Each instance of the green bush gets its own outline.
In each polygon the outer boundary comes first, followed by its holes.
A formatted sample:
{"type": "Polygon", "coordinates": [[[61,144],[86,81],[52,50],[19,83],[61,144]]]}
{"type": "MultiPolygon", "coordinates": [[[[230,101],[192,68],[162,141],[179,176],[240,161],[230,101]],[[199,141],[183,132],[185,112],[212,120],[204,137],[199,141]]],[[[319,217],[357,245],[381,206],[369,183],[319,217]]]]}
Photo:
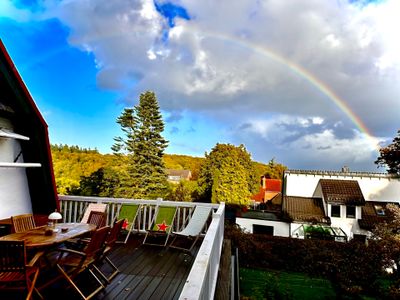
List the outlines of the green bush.
{"type": "Polygon", "coordinates": [[[226,226],[226,237],[232,240],[233,246],[239,248],[239,260],[241,267],[260,268],[264,268],[304,273],[314,277],[328,278],[339,295],[349,295],[354,296],[362,294],[366,294],[373,295],[379,292],[378,280],[382,274],[382,258],[380,254],[380,249],[379,242],[375,241],[370,241],[368,246],[358,242],[341,243],[327,240],[299,239],[266,236],[266,235],[247,234],[243,233],[240,229],[234,226],[226,226]]]}

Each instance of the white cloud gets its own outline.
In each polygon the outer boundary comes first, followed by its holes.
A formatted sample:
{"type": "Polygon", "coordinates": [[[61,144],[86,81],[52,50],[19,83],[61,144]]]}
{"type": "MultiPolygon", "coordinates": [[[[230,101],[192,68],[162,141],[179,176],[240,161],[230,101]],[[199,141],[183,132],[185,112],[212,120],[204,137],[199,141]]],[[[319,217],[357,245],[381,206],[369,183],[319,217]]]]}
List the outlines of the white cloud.
{"type": "MultiPolygon", "coordinates": [[[[244,123],[250,124],[253,131],[264,138],[272,138],[278,145],[273,149],[290,149],[285,158],[290,161],[295,147],[308,148],[310,156],[339,158],[346,157],[356,163],[365,159],[372,151],[364,144],[368,140],[339,108],[319,87],[321,82],[331,89],[377,136],[389,136],[398,129],[400,82],[400,42],[397,31],[400,26],[399,0],[388,0],[361,6],[344,0],[334,1],[306,0],[233,1],[229,0],[211,1],[186,0],[172,1],[186,7],[191,20],[175,19],[176,26],[168,31],[168,22],[156,10],[151,0],[85,0],[74,0],[61,2],[50,2],[46,17],[57,17],[72,30],[68,41],[72,45],[93,53],[99,70],[98,81],[100,87],[116,89],[127,95],[136,95],[146,89],[156,90],[162,109],[171,113],[184,110],[200,114],[219,123],[226,131],[244,123]],[[302,74],[290,68],[290,62],[316,76],[317,81],[311,82],[302,74]],[[128,87],[120,82],[130,82],[133,73],[135,77],[134,85],[128,87]],[[274,59],[273,52],[288,62],[274,59]],[[296,143],[290,145],[289,138],[296,138],[296,143]],[[351,151],[351,147],[357,147],[357,151],[351,151]],[[340,132],[345,127],[346,133],[340,132]]],[[[239,134],[234,139],[240,138],[257,147],[239,134]]]]}
{"type": "Polygon", "coordinates": [[[24,22],[29,20],[32,16],[31,12],[29,10],[25,9],[20,9],[14,6],[12,2],[8,0],[3,0],[5,1],[0,1],[0,17],[4,17],[12,19],[20,22],[24,22]]]}

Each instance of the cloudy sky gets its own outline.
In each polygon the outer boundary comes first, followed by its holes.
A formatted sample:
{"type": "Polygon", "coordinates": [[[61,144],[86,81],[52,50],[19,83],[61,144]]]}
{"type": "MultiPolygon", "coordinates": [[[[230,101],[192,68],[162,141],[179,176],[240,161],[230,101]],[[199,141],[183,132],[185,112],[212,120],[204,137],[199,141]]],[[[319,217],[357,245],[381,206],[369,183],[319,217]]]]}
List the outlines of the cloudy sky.
{"type": "Polygon", "coordinates": [[[96,148],[103,153],[110,153],[113,137],[121,134],[115,120],[124,107],[136,105],[140,93],[146,90],[155,90],[166,124],[165,137],[170,141],[167,153],[202,156],[217,143],[244,144],[255,160],[266,163],[272,158],[290,168],[339,170],[345,164],[355,171],[385,171],[372,164],[377,156],[377,146],[390,143],[399,128],[400,104],[400,40],[397,35],[400,24],[400,1],[332,0],[179,0],[175,1],[127,0],[2,0],[0,4],[0,36],[48,124],[51,142],[96,148]]]}

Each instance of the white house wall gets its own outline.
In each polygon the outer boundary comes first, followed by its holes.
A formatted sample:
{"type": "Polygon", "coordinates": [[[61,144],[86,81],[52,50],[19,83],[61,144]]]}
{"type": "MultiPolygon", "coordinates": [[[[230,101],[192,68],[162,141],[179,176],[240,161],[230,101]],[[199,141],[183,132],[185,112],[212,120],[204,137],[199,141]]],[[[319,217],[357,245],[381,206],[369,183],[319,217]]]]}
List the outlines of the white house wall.
{"type": "MultiPolygon", "coordinates": [[[[32,212],[31,200],[30,197],[26,172],[26,168],[8,168],[0,167],[0,219],[7,218],[14,215],[32,212]]],[[[19,141],[12,138],[0,138],[0,162],[13,162],[18,155],[21,149],[19,141]]],[[[11,126],[7,120],[0,118],[0,127],[6,128],[12,130],[11,126]]],[[[22,154],[17,161],[19,162],[23,162],[22,154]]]]}
{"type": "Polygon", "coordinates": [[[367,201],[400,202],[400,178],[393,178],[382,176],[374,177],[373,173],[370,177],[367,173],[362,175],[354,173],[340,175],[324,174],[309,174],[285,173],[285,189],[284,193],[288,196],[296,196],[307,197],[320,196],[316,188],[320,179],[356,180],[357,180],[364,196],[367,201]]]}
{"type": "Polygon", "coordinates": [[[262,220],[246,218],[238,218],[237,216],[236,220],[236,224],[238,224],[241,228],[243,230],[248,233],[253,233],[253,225],[272,226],[274,229],[273,236],[289,237],[289,223],[274,221],[262,220]]]}

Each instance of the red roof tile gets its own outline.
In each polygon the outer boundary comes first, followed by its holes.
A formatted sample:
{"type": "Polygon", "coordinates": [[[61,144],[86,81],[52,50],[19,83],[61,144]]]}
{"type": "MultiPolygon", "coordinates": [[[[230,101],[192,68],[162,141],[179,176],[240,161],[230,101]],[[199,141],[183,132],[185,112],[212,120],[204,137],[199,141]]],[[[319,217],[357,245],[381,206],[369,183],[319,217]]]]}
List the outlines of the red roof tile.
{"type": "Polygon", "coordinates": [[[282,188],[282,181],[278,179],[265,179],[265,184],[266,188],[265,189],[266,191],[277,192],[281,192],[282,188]]]}

